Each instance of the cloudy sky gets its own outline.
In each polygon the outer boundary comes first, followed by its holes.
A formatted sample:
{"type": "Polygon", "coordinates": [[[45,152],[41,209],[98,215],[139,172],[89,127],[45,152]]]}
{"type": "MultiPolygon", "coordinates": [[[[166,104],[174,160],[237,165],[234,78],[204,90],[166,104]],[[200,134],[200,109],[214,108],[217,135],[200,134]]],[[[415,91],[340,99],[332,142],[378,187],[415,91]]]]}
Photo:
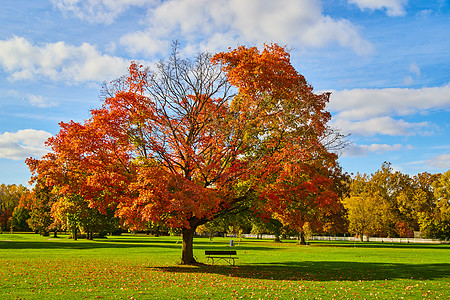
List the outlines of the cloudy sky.
{"type": "Polygon", "coordinates": [[[450,170],[450,3],[443,0],[206,0],[3,0],[0,12],[0,183],[27,184],[30,174],[24,160],[28,156],[39,157],[45,153],[44,140],[59,131],[58,121],[81,121],[89,117],[89,110],[101,106],[99,95],[101,83],[124,75],[131,60],[149,63],[165,58],[173,41],[179,40],[184,55],[190,56],[202,51],[218,52],[241,45],[251,46],[274,42],[288,46],[294,66],[318,92],[331,90],[332,98],[328,109],[333,113],[332,125],[349,134],[350,145],[342,154],[339,160],[345,171],[371,173],[377,170],[385,160],[391,162],[394,168],[411,175],[426,171],[434,173],[450,170]]]}

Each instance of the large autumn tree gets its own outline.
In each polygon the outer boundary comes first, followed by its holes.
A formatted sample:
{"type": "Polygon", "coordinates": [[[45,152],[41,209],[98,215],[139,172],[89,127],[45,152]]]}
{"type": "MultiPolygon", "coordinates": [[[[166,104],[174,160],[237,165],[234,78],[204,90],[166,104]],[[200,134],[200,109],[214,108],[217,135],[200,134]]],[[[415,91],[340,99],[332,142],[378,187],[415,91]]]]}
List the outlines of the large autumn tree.
{"type": "MultiPolygon", "coordinates": [[[[196,263],[193,254],[193,236],[197,227],[223,214],[248,209],[264,214],[271,211],[268,206],[292,200],[296,182],[301,182],[308,191],[308,196],[327,185],[323,183],[331,172],[316,172],[310,171],[336,167],[336,156],[327,150],[341,137],[327,126],[330,116],[325,107],[329,100],[329,93],[315,94],[313,89],[293,67],[286,49],[277,45],[267,45],[260,51],[255,47],[250,48],[242,47],[212,56],[203,52],[192,60],[180,58],[176,46],[168,60],[159,62],[154,68],[146,68],[132,62],[128,75],[104,86],[104,105],[99,109],[91,111],[91,117],[82,124],[73,122],[61,123],[61,131],[47,142],[53,151],[41,159],[29,159],[28,163],[36,179],[44,181],[57,193],[65,195],[61,199],[76,195],[86,200],[92,208],[97,208],[102,212],[112,209],[132,227],[144,226],[148,221],[163,222],[169,226],[180,228],[183,236],[182,264],[196,263]],[[278,201],[266,201],[275,193],[278,201]],[[307,169],[307,180],[301,173],[307,169]],[[281,175],[283,184],[277,184],[281,175]],[[319,162],[327,163],[317,168],[319,162]]],[[[320,197],[313,198],[312,203],[319,206],[326,205],[334,196],[322,191],[320,197]]]]}

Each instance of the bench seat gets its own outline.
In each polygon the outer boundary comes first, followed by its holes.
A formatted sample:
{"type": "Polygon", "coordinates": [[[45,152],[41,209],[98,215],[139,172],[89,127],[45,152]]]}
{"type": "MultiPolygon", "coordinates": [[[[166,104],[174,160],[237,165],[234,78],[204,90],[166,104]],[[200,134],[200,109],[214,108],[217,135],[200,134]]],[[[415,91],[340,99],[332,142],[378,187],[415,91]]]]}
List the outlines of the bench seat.
{"type": "Polygon", "coordinates": [[[232,250],[207,250],[206,249],[205,254],[207,257],[207,262],[208,264],[210,259],[212,263],[213,266],[214,264],[215,258],[217,261],[222,260],[226,262],[230,265],[235,265],[235,259],[239,259],[237,257],[233,257],[237,255],[236,251],[232,250]]]}

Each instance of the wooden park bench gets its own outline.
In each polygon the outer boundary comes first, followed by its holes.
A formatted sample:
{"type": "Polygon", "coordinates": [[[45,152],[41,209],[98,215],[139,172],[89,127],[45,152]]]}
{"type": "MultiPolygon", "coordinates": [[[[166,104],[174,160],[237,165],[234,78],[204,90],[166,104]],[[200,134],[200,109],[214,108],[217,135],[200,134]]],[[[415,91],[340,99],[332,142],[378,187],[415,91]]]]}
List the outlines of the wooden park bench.
{"type": "Polygon", "coordinates": [[[207,263],[209,263],[210,258],[213,266],[214,265],[214,261],[215,259],[219,260],[223,260],[227,262],[227,263],[231,265],[235,265],[235,259],[239,259],[236,257],[232,257],[237,255],[236,251],[234,250],[207,250],[206,249],[205,254],[207,257],[207,263]]]}

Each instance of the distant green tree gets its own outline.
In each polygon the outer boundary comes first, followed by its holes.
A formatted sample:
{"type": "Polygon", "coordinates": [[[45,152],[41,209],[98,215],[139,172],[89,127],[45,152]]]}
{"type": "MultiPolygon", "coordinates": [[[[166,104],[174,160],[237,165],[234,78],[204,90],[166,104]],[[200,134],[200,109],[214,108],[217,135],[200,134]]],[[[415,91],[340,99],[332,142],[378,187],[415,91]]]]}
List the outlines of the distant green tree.
{"type": "Polygon", "coordinates": [[[87,239],[93,240],[94,233],[100,236],[104,236],[108,233],[118,230],[120,227],[119,219],[114,216],[114,211],[110,209],[107,209],[102,213],[97,209],[89,207],[89,203],[80,196],[78,195],[72,195],[61,198],[52,206],[52,215],[54,224],[61,224],[61,227],[70,231],[74,240],[78,239],[78,233],[82,232],[86,234],[87,239]]]}
{"type": "Polygon", "coordinates": [[[245,232],[250,232],[252,226],[251,221],[254,216],[252,212],[248,211],[235,211],[235,212],[227,214],[212,220],[201,226],[196,232],[202,234],[207,234],[212,241],[212,237],[216,235],[235,234],[239,235],[245,232]]]}
{"type": "Polygon", "coordinates": [[[168,235],[170,230],[170,227],[166,226],[163,222],[160,222],[148,221],[145,230],[148,235],[151,234],[155,236],[168,235]]]}
{"type": "Polygon", "coordinates": [[[37,182],[29,198],[26,204],[30,211],[30,217],[27,222],[30,228],[37,233],[41,235],[48,235],[50,228],[49,228],[53,221],[51,214],[51,209],[54,202],[53,196],[50,192],[50,188],[37,182]]]}
{"type": "Polygon", "coordinates": [[[208,222],[208,223],[198,226],[196,232],[201,235],[206,234],[208,235],[210,241],[212,241],[213,237],[219,232],[223,232],[223,229],[215,226],[217,222],[208,222]]]}
{"type": "Polygon", "coordinates": [[[264,219],[254,218],[252,221],[252,228],[251,233],[260,236],[264,234],[274,235],[275,236],[274,241],[276,242],[280,242],[281,240],[282,235],[284,232],[284,227],[282,223],[277,219],[270,218],[268,219],[264,219]]]}
{"type": "Polygon", "coordinates": [[[25,208],[20,206],[16,206],[14,210],[12,216],[12,226],[15,231],[29,231],[30,229],[27,222],[30,217],[29,211],[25,208]]]}

